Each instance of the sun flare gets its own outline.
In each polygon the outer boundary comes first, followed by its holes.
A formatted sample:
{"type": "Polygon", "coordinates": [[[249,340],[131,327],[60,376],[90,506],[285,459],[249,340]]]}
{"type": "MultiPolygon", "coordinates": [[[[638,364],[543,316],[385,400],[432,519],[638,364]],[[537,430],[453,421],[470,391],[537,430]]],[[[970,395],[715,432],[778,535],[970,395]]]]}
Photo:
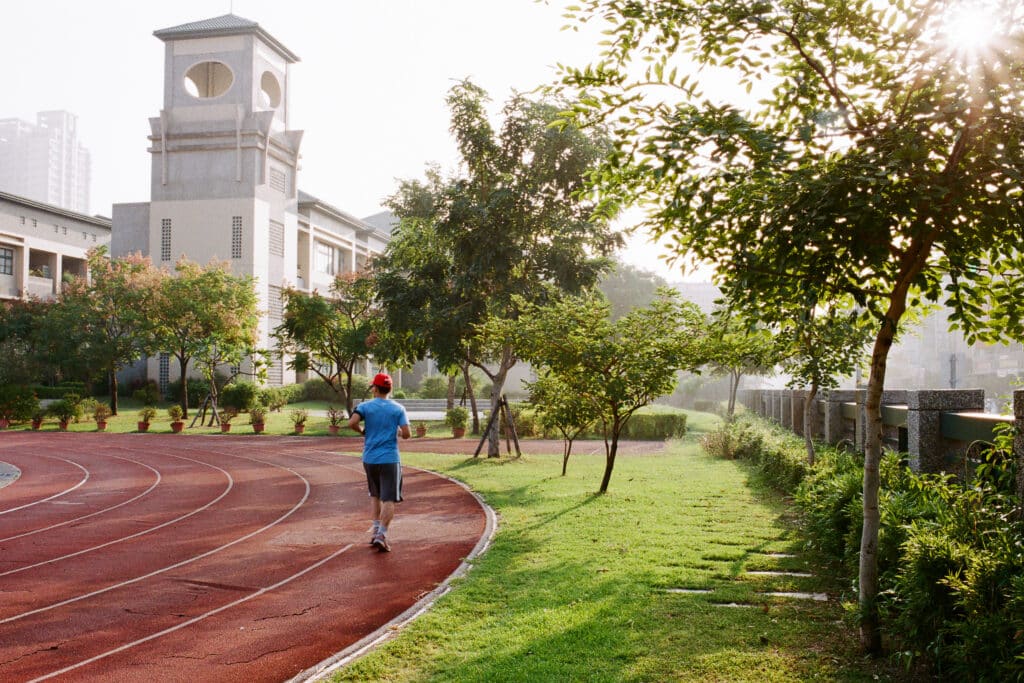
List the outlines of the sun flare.
{"type": "Polygon", "coordinates": [[[1000,34],[996,23],[998,14],[994,3],[990,0],[963,0],[952,5],[944,15],[941,30],[943,40],[952,52],[967,56],[975,55],[991,47],[993,41],[1000,34]]]}

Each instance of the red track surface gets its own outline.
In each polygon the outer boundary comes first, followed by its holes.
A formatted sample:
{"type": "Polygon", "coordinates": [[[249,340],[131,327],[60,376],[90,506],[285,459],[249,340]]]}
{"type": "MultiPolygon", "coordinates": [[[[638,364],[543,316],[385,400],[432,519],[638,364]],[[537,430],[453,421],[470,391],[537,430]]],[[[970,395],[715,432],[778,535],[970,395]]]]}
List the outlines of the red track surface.
{"type": "Polygon", "coordinates": [[[357,644],[431,594],[479,545],[489,527],[486,512],[473,495],[454,482],[406,467],[405,495],[389,537],[394,552],[381,554],[369,546],[368,502],[361,462],[336,451],[359,452],[361,440],[345,439],[233,436],[116,435],[9,432],[0,434],[0,460],[21,469],[21,478],[0,490],[0,678],[4,681],[285,681],[357,644]]]}

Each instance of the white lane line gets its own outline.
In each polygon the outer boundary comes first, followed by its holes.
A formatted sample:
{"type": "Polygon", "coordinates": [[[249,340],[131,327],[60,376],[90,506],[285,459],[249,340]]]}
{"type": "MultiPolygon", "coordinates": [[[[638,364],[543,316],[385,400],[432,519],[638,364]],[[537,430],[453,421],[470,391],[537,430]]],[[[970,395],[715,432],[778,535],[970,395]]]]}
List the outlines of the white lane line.
{"type": "Polygon", "coordinates": [[[352,548],[354,544],[349,544],[328,556],[292,575],[270,586],[264,587],[249,595],[171,627],[131,642],[64,668],[33,679],[30,683],[46,680],[66,673],[142,644],[156,639],[191,625],[272,591],[283,586],[330,561],[352,548]]]}
{"type": "Polygon", "coordinates": [[[147,495],[160,483],[162,477],[160,472],[154,468],[144,463],[119,456],[108,456],[134,463],[150,470],[156,475],[156,479],[150,487],[141,493],[131,498],[120,503],[94,512],[89,514],[71,519],[45,527],[26,532],[6,538],[0,538],[0,542],[10,541],[78,522],[116,509],[123,506],[131,503],[147,495]]]}
{"type": "Polygon", "coordinates": [[[230,474],[217,466],[180,456],[174,456],[216,469],[227,477],[227,484],[223,492],[215,498],[202,506],[176,518],[172,519],[153,527],[94,546],[71,553],[3,572],[0,572],[0,577],[6,576],[79,556],[145,535],[184,520],[207,509],[222,499],[233,489],[234,481],[230,474]]]}
{"type": "Polygon", "coordinates": [[[84,473],[84,477],[75,485],[49,497],[16,507],[3,510],[0,510],[0,515],[3,515],[30,507],[56,499],[68,494],[86,483],[90,477],[89,471],[81,465],[68,459],[52,456],[43,455],[42,457],[46,457],[54,459],[61,460],[77,467],[84,473]]]}
{"type": "Polygon", "coordinates": [[[9,623],[26,617],[44,612],[130,585],[177,568],[185,566],[221,551],[259,534],[282,522],[302,507],[309,496],[311,487],[307,479],[290,468],[283,467],[267,462],[243,456],[233,456],[240,458],[251,460],[289,471],[305,483],[305,492],[301,499],[287,512],[280,517],[261,528],[218,547],[187,559],[151,572],[101,589],[6,618],[0,620],[0,624],[9,623]]]}

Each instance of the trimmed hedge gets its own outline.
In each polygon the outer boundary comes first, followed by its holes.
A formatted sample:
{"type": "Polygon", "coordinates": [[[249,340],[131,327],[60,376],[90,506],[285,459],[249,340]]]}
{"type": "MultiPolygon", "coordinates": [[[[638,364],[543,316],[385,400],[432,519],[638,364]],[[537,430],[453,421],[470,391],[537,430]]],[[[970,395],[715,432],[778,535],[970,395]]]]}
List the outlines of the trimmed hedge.
{"type": "Polygon", "coordinates": [[[753,463],[773,487],[785,493],[792,493],[809,472],[804,442],[790,432],[749,414],[741,414],[703,437],[701,443],[708,453],[721,457],[747,460],[753,463]]]}
{"type": "Polygon", "coordinates": [[[621,434],[621,438],[640,440],[660,440],[685,437],[687,429],[687,414],[681,409],[658,405],[649,405],[640,409],[632,415],[626,424],[621,434]]]}

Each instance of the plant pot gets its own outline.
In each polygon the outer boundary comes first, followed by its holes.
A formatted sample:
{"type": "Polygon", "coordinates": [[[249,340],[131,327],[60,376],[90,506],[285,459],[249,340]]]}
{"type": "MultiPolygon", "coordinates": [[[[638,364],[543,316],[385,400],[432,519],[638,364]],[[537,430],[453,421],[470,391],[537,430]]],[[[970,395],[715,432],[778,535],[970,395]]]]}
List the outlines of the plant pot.
{"type": "Polygon", "coordinates": [[[4,418],[0,418],[0,430],[9,428],[10,423],[9,419],[4,418]]]}
{"type": "Polygon", "coordinates": [[[184,421],[174,421],[170,423],[172,433],[179,433],[183,431],[184,425],[184,421]]]}
{"type": "Polygon", "coordinates": [[[226,433],[230,432],[231,424],[229,423],[221,422],[220,425],[220,430],[222,433],[226,433]]]}
{"type": "Polygon", "coordinates": [[[40,429],[42,424],[42,420],[38,420],[34,419],[31,422],[31,429],[34,430],[38,430],[40,429]]]}
{"type": "Polygon", "coordinates": [[[421,438],[425,437],[427,433],[427,427],[418,426],[415,433],[417,438],[421,438]]]}
{"type": "Polygon", "coordinates": [[[340,426],[338,425],[329,425],[328,427],[328,431],[330,435],[334,435],[334,436],[338,435],[340,430],[340,426]]]}
{"type": "Polygon", "coordinates": [[[103,420],[99,421],[97,421],[97,431],[102,432],[106,430],[107,425],[107,421],[103,420]]]}
{"type": "Polygon", "coordinates": [[[253,429],[254,433],[258,434],[263,433],[265,425],[264,423],[259,423],[257,424],[253,424],[251,425],[253,429]]]}
{"type": "Polygon", "coordinates": [[[302,434],[304,431],[305,425],[303,424],[298,424],[294,425],[294,433],[297,434],[302,434]]]}
{"type": "Polygon", "coordinates": [[[150,425],[150,422],[137,422],[137,430],[140,432],[147,432],[150,425]]]}
{"type": "Polygon", "coordinates": [[[452,427],[452,434],[454,438],[460,438],[464,437],[466,431],[466,427],[452,427]]]}
{"type": "Polygon", "coordinates": [[[67,431],[69,422],[68,420],[59,420],[58,422],[59,430],[62,431],[67,431]]]}

